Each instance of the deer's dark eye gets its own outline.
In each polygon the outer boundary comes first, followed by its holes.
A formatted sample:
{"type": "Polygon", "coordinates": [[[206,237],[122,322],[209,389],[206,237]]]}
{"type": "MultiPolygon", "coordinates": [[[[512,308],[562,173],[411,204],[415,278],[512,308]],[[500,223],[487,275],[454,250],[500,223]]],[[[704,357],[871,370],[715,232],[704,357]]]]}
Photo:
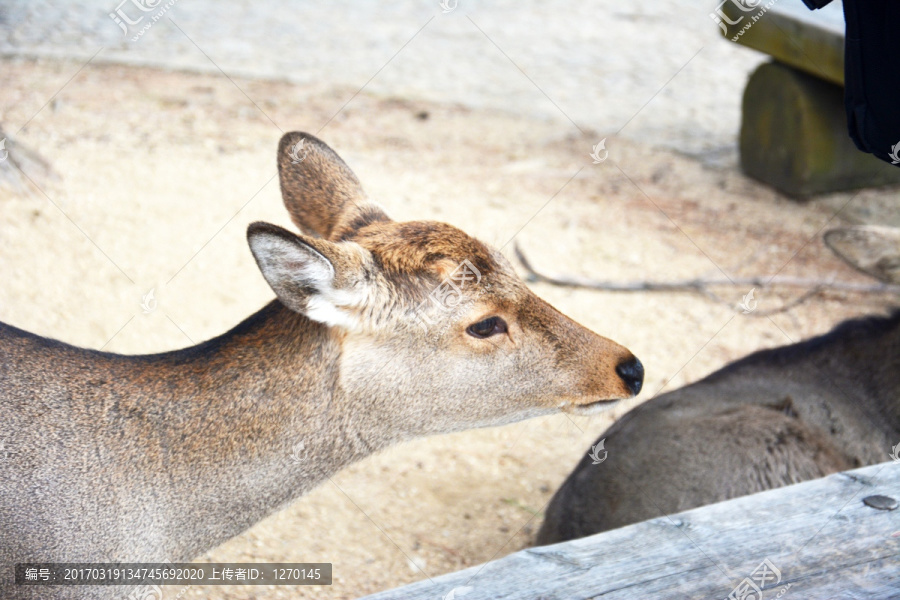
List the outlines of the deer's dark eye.
{"type": "Polygon", "coordinates": [[[480,339],[507,332],[507,325],[504,320],[497,316],[493,316],[471,325],[467,327],[466,332],[476,338],[480,339]]]}

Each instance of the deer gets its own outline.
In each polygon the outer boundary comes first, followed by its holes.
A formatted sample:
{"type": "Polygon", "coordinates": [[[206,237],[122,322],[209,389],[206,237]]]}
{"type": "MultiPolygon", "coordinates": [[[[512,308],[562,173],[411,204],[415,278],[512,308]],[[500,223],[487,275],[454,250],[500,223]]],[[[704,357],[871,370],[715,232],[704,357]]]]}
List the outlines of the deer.
{"type": "MultiPolygon", "coordinates": [[[[886,316],[871,315],[846,321],[823,335],[791,345],[758,351],[732,363],[698,381],[641,403],[609,427],[592,447],[603,441],[607,459],[600,464],[589,455],[583,458],[552,497],[534,544],[547,545],[574,539],[658,517],[891,459],[891,450],[900,451],[900,309],[886,316]]],[[[852,266],[889,284],[900,284],[900,230],[875,225],[833,229],[824,234],[826,245],[852,266]]]]}
{"type": "MultiPolygon", "coordinates": [[[[388,446],[418,437],[504,424],[561,411],[589,415],[639,393],[643,379],[643,364],[628,349],[579,325],[533,294],[500,252],[449,224],[431,221],[395,222],[364,192],[356,176],[332,148],[308,133],[284,134],[278,149],[278,173],[284,204],[300,235],[271,223],[253,222],[246,232],[251,253],[276,298],[228,332],[193,347],[151,355],[122,355],[79,348],[0,323],[0,411],[5,455],[0,455],[0,577],[4,596],[55,598],[82,597],[85,588],[11,586],[13,564],[30,562],[185,562],[233,537],[305,493],[342,468],[388,446]]],[[[113,596],[118,586],[91,590],[92,599],[113,596]]]]}

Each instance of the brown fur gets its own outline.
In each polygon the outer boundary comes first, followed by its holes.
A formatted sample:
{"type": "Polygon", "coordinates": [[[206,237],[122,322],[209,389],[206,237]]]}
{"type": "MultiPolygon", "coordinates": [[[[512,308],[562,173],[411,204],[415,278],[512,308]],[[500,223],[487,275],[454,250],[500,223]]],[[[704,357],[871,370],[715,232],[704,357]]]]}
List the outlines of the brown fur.
{"type": "Polygon", "coordinates": [[[430,222],[395,223],[365,197],[355,176],[328,146],[308,134],[289,133],[280,141],[278,162],[285,205],[304,236],[264,222],[251,225],[247,236],[255,259],[278,298],[227,333],[192,348],[146,356],[125,356],[78,348],[0,324],[0,411],[5,454],[0,461],[0,598],[103,598],[123,596],[117,588],[15,588],[9,584],[14,563],[33,561],[184,561],[216,546],[307,491],[345,465],[389,445],[418,436],[505,423],[560,410],[587,412],[636,393],[641,382],[640,364],[628,350],[579,326],[530,293],[501,254],[450,225],[430,222]],[[421,303],[465,259],[478,269],[481,281],[466,288],[465,300],[451,311],[421,303]],[[479,340],[466,332],[467,326],[496,315],[508,322],[508,332],[479,340]],[[419,310],[428,312],[430,326],[423,327],[413,318],[419,310]],[[291,460],[299,441],[303,443],[301,461],[291,460]]]}
{"type": "Polygon", "coordinates": [[[354,173],[334,151],[315,137],[301,132],[292,132],[284,135],[279,143],[278,156],[278,168],[282,194],[292,220],[305,233],[331,240],[339,240],[369,223],[389,220],[382,210],[368,201],[367,197],[354,173]],[[300,150],[292,156],[290,150],[298,144],[302,145],[300,150]],[[298,163],[293,156],[301,159],[298,163]]]}
{"type": "Polygon", "coordinates": [[[485,275],[490,275],[494,268],[493,253],[485,244],[450,225],[437,222],[417,221],[400,223],[390,222],[378,222],[365,226],[347,239],[357,242],[378,257],[379,265],[385,272],[394,275],[407,274],[430,275],[444,277],[448,267],[454,267],[464,260],[469,260],[485,275]]]}

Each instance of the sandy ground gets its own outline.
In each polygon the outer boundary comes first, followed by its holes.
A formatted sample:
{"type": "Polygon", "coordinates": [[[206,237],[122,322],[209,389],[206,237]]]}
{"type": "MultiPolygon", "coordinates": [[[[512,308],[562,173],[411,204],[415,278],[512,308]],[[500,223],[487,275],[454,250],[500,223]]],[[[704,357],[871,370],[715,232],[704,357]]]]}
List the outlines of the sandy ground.
{"type": "MultiPolygon", "coordinates": [[[[41,153],[60,175],[58,181],[37,177],[25,192],[0,187],[0,320],[78,345],[126,353],[143,353],[183,347],[223,332],[273,297],[253,263],[243,235],[249,221],[266,220],[290,227],[275,180],[275,147],[283,130],[319,130],[355,89],[235,78],[243,93],[226,77],[107,65],[9,59],[0,60],[0,120],[11,132],[28,123],[15,139],[41,153]],[[152,288],[159,307],[145,315],[139,302],[152,288]]],[[[615,280],[776,274],[866,281],[829,254],[818,237],[825,226],[878,220],[900,224],[894,189],[837,194],[804,203],[790,201],[741,175],[733,164],[713,166],[645,142],[617,138],[607,161],[594,165],[588,156],[596,133],[508,112],[432,102],[400,100],[362,92],[318,133],[351,164],[370,193],[397,219],[434,219],[449,222],[511,253],[513,237],[540,269],[615,280]]],[[[219,561],[333,562],[334,585],[320,588],[209,587],[188,589],[183,597],[216,599],[351,598],[484,562],[528,546],[551,494],[597,436],[627,405],[593,418],[554,416],[502,427],[423,439],[385,451],[345,470],[313,492],[202,558],[219,561]]],[[[632,349],[648,368],[645,390],[637,401],[690,382],[755,349],[784,344],[825,331],[845,317],[883,310],[892,298],[828,293],[784,314],[762,319],[734,310],[747,289],[723,288],[727,306],[690,294],[619,294],[533,285],[536,292],[576,320],[632,349]]],[[[776,308],[797,293],[757,290],[758,311],[776,308]]]]}
{"type": "MultiPolygon", "coordinates": [[[[7,0],[0,4],[0,55],[58,57],[95,64],[109,62],[193,70],[212,74],[285,80],[304,85],[323,83],[358,90],[364,83],[371,94],[437,102],[461,102],[470,107],[506,111],[536,119],[553,119],[563,126],[598,131],[604,136],[615,133],[699,156],[713,156],[732,147],[740,110],[740,93],[735,89],[765,57],[722,40],[710,16],[713,3],[672,0],[646,0],[642,3],[496,0],[445,0],[446,13],[438,0],[395,0],[390,3],[360,0],[268,0],[264,7],[251,0],[146,0],[157,9],[142,12],[129,0],[7,0]],[[121,18],[140,21],[123,32],[108,15],[118,9],[121,18]],[[137,38],[140,32],[157,14],[163,17],[137,38]]],[[[778,0],[799,5],[801,0],[778,0]]]]}

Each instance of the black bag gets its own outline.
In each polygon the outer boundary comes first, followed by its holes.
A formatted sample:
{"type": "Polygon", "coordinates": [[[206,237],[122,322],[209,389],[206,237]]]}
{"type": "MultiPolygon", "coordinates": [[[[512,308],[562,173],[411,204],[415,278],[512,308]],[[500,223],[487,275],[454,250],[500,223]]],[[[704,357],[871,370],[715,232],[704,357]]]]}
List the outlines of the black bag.
{"type": "Polygon", "coordinates": [[[843,0],[846,25],[845,58],[845,102],[850,136],[860,150],[871,153],[882,160],[900,166],[900,62],[896,58],[898,28],[900,30],[900,3],[890,0],[843,0]]]}
{"type": "MultiPolygon", "coordinates": [[[[900,31],[900,2],[889,0],[844,0],[843,5],[846,25],[845,48],[845,104],[850,137],[859,149],[900,167],[900,64],[895,55],[897,47],[897,35],[900,31]]],[[[811,9],[821,8],[832,0],[802,0],[811,9]]]]}

